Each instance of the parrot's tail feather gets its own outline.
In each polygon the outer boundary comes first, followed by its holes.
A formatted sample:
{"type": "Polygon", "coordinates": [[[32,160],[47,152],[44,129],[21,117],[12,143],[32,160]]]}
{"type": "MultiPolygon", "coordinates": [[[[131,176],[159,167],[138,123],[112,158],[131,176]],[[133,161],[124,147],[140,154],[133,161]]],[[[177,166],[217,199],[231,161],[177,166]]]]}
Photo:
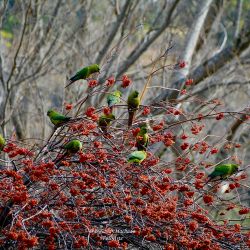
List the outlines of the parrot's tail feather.
{"type": "Polygon", "coordinates": [[[76,81],[74,81],[70,79],[68,82],[68,84],[64,87],[66,88],[75,82],[76,81]]]}
{"type": "Polygon", "coordinates": [[[138,151],[140,151],[144,150],[145,152],[146,148],[145,146],[140,144],[141,143],[137,143],[136,146],[138,151]]]}
{"type": "Polygon", "coordinates": [[[104,135],[107,135],[107,126],[100,126],[101,129],[104,135]]]}
{"type": "Polygon", "coordinates": [[[129,111],[128,125],[128,127],[131,127],[134,119],[135,113],[134,111],[129,111]]]}
{"type": "Polygon", "coordinates": [[[79,80],[79,77],[76,73],[76,75],[70,78],[67,85],[66,84],[65,88],[69,86],[75,82],[75,81],[79,80]]]}

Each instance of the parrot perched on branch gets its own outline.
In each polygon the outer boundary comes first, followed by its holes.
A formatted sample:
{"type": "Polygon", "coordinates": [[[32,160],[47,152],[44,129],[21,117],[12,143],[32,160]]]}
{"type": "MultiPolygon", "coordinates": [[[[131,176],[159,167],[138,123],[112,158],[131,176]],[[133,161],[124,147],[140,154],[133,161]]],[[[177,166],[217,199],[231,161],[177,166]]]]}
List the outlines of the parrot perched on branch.
{"type": "Polygon", "coordinates": [[[135,151],[133,152],[129,155],[127,160],[129,161],[127,162],[134,163],[139,163],[139,164],[144,160],[146,159],[147,155],[148,154],[144,151],[135,151]]]}
{"type": "Polygon", "coordinates": [[[76,139],[74,139],[70,141],[65,144],[65,145],[59,147],[61,148],[65,150],[65,151],[60,157],[56,159],[55,163],[57,164],[63,160],[64,158],[69,156],[73,154],[75,154],[80,151],[81,151],[82,147],[82,143],[78,140],[76,139]]]}
{"type": "Polygon", "coordinates": [[[61,126],[67,122],[72,118],[70,117],[68,117],[61,114],[51,109],[49,110],[48,110],[47,114],[49,117],[52,123],[57,127],[61,126]]]}
{"type": "Polygon", "coordinates": [[[67,153],[72,154],[74,154],[78,152],[82,149],[82,143],[78,140],[74,139],[70,141],[65,145],[64,144],[63,148],[66,149],[67,153]]]}
{"type": "Polygon", "coordinates": [[[83,68],[76,73],[75,75],[70,78],[68,83],[65,88],[69,86],[76,81],[82,79],[86,79],[90,77],[90,75],[92,75],[94,73],[100,72],[100,66],[98,64],[94,64],[83,68]]]}
{"type": "Polygon", "coordinates": [[[209,179],[209,181],[216,179],[227,179],[225,178],[229,177],[238,171],[239,166],[236,164],[223,164],[215,167],[214,171],[210,174],[208,175],[209,179]]]}
{"type": "Polygon", "coordinates": [[[122,93],[118,90],[115,91],[107,96],[107,103],[111,110],[111,113],[113,109],[113,105],[118,104],[120,101],[120,97],[121,99],[122,93]]]}
{"type": "Polygon", "coordinates": [[[2,135],[0,133],[0,153],[2,151],[6,143],[6,142],[2,135]]]}
{"type": "Polygon", "coordinates": [[[138,108],[140,104],[139,92],[135,90],[136,91],[132,91],[129,95],[127,101],[129,117],[128,122],[128,127],[130,127],[132,125],[136,110],[138,110],[138,108]]]}
{"type": "Polygon", "coordinates": [[[144,125],[140,127],[140,130],[136,137],[136,146],[139,151],[142,150],[146,150],[147,147],[149,142],[149,136],[147,132],[147,125],[144,125]]]}
{"type": "Polygon", "coordinates": [[[115,120],[115,116],[111,113],[109,114],[105,115],[107,114],[105,114],[101,116],[100,117],[98,121],[98,124],[102,131],[106,134],[107,132],[107,127],[110,126],[111,121],[115,120]]]}

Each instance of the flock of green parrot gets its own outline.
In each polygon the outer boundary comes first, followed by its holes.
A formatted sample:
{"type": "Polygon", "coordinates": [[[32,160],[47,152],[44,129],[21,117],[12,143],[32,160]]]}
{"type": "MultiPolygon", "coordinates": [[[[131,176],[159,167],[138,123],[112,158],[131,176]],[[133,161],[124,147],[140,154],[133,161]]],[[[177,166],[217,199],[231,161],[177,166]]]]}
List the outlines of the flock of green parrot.
{"type": "MultiPolygon", "coordinates": [[[[139,164],[146,159],[147,155],[146,151],[149,141],[149,137],[148,132],[147,125],[142,125],[139,132],[136,137],[136,143],[137,151],[132,152],[128,157],[127,160],[130,163],[134,163],[139,164]]],[[[114,114],[112,114],[113,108],[114,105],[118,104],[121,100],[122,93],[118,90],[117,90],[107,96],[107,104],[111,111],[109,114],[105,114],[101,115],[98,121],[98,127],[102,130],[104,134],[107,134],[107,130],[111,123],[115,118],[114,114]]],[[[236,173],[239,169],[238,170],[239,166],[235,164],[223,164],[215,167],[212,173],[208,175],[209,181],[217,179],[225,179],[236,173]]],[[[135,114],[139,107],[140,103],[139,92],[135,90],[129,94],[127,101],[128,112],[129,116],[128,121],[128,127],[131,127],[135,116],[135,114]]],[[[67,87],[76,81],[82,79],[86,79],[90,77],[94,73],[100,72],[100,68],[98,64],[94,64],[83,68],[80,70],[73,76],[69,80],[67,87]]],[[[55,111],[51,109],[47,113],[48,116],[53,125],[57,128],[63,125],[71,120],[71,117],[66,116],[55,111]]],[[[73,139],[64,145],[63,147],[66,151],[66,154],[74,154],[82,150],[82,144],[78,139],[73,139]]],[[[2,151],[6,143],[6,141],[0,133],[0,152],[2,151]]]]}

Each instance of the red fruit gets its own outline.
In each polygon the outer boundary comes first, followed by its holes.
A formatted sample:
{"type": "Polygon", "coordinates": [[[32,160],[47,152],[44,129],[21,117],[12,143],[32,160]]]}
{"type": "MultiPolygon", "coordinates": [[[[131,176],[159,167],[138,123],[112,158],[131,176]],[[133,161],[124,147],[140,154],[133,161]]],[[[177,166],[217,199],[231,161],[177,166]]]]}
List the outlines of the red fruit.
{"type": "Polygon", "coordinates": [[[189,228],[191,231],[195,231],[199,226],[197,222],[195,221],[191,221],[189,224],[189,228]]]}
{"type": "Polygon", "coordinates": [[[160,122],[159,124],[153,126],[152,128],[154,131],[161,130],[163,128],[164,122],[160,122]]]}
{"type": "Polygon", "coordinates": [[[108,246],[111,247],[113,247],[118,248],[120,245],[119,241],[116,240],[112,240],[108,242],[108,246]]]}
{"type": "Polygon", "coordinates": [[[241,226],[240,224],[235,224],[234,227],[235,232],[240,232],[241,226]]]}
{"type": "Polygon", "coordinates": [[[194,124],[191,129],[192,134],[196,135],[202,130],[204,126],[200,126],[196,124],[194,124]]]}
{"type": "Polygon", "coordinates": [[[216,148],[212,148],[210,152],[211,154],[215,154],[218,153],[219,150],[216,148]]]}
{"type": "Polygon", "coordinates": [[[204,195],[203,197],[203,201],[207,204],[211,204],[213,201],[213,197],[210,195],[204,195]]]}
{"type": "Polygon", "coordinates": [[[198,121],[201,121],[203,119],[203,115],[202,114],[198,114],[197,118],[198,116],[198,121]]]}
{"type": "Polygon", "coordinates": [[[143,113],[141,114],[146,115],[147,115],[151,112],[150,107],[144,107],[143,113]]]}
{"type": "Polygon", "coordinates": [[[102,147],[102,142],[96,141],[94,143],[94,147],[98,148],[102,147]]]}
{"type": "Polygon", "coordinates": [[[164,143],[166,147],[172,146],[172,144],[176,143],[172,140],[173,139],[168,138],[164,140],[164,143]]]}
{"type": "Polygon", "coordinates": [[[185,81],[185,85],[188,86],[192,85],[193,81],[193,79],[188,79],[185,81]]]}
{"type": "Polygon", "coordinates": [[[173,170],[172,169],[168,169],[168,168],[164,170],[164,173],[168,174],[172,173],[173,170]]]}
{"type": "Polygon", "coordinates": [[[19,235],[15,232],[8,232],[7,235],[8,238],[12,240],[17,240],[18,236],[19,235]]]}
{"type": "Polygon", "coordinates": [[[121,87],[125,88],[129,86],[131,83],[132,82],[131,79],[129,79],[127,75],[123,75],[122,78],[122,83],[121,87]]]}
{"type": "Polygon", "coordinates": [[[153,234],[149,234],[151,235],[146,236],[146,240],[151,241],[155,241],[156,239],[156,238],[153,234]]]}
{"type": "Polygon", "coordinates": [[[230,182],[229,187],[231,190],[236,188],[236,187],[234,183],[231,183],[230,182]]]}
{"type": "Polygon", "coordinates": [[[132,129],[132,133],[135,138],[140,131],[140,128],[134,128],[136,129],[132,129]]]}
{"type": "Polygon", "coordinates": [[[88,117],[90,117],[94,114],[95,110],[95,108],[93,107],[88,107],[85,113],[88,117]]]}
{"type": "Polygon", "coordinates": [[[89,80],[88,82],[88,86],[91,88],[97,86],[98,85],[98,81],[96,80],[89,80]]]}
{"type": "Polygon", "coordinates": [[[132,217],[128,215],[124,216],[124,219],[126,223],[130,223],[132,221],[132,217]]]}
{"type": "Polygon", "coordinates": [[[189,146],[189,143],[185,143],[187,142],[184,143],[180,146],[182,150],[186,150],[189,146]]]}
{"type": "Polygon", "coordinates": [[[108,78],[106,84],[106,86],[112,86],[115,82],[115,78],[112,76],[108,78]]]}
{"type": "Polygon", "coordinates": [[[227,206],[229,207],[226,208],[227,211],[231,210],[235,208],[235,204],[231,204],[227,206]]]}
{"type": "Polygon", "coordinates": [[[184,132],[181,136],[181,139],[184,140],[188,138],[188,137],[184,132]]]}
{"type": "Polygon", "coordinates": [[[189,206],[193,204],[193,200],[191,199],[188,199],[184,200],[184,205],[185,207],[189,206]]]}
{"type": "Polygon", "coordinates": [[[239,213],[240,215],[247,214],[250,212],[250,208],[241,208],[243,209],[239,210],[239,213]]]}
{"type": "Polygon", "coordinates": [[[220,120],[223,119],[224,115],[223,113],[219,113],[216,117],[216,120],[220,120]]]}
{"type": "Polygon", "coordinates": [[[187,92],[187,90],[186,89],[182,89],[180,93],[181,95],[185,95],[187,92]]]}
{"type": "Polygon", "coordinates": [[[67,110],[71,110],[73,107],[73,105],[68,103],[65,104],[65,109],[67,110]]]}
{"type": "Polygon", "coordinates": [[[198,179],[202,179],[205,175],[205,173],[204,172],[200,172],[196,174],[195,178],[198,179]]]}
{"type": "Polygon", "coordinates": [[[96,114],[92,114],[94,115],[91,115],[91,120],[93,121],[97,121],[99,118],[100,117],[96,114]]]}
{"type": "Polygon", "coordinates": [[[103,112],[105,115],[109,115],[111,113],[111,109],[109,107],[105,107],[103,110],[103,112]]]}
{"type": "Polygon", "coordinates": [[[192,198],[194,195],[194,191],[190,191],[185,193],[189,198],[192,198]]]}
{"type": "Polygon", "coordinates": [[[186,62],[182,60],[180,60],[178,64],[179,68],[184,68],[186,66],[186,62]]]}

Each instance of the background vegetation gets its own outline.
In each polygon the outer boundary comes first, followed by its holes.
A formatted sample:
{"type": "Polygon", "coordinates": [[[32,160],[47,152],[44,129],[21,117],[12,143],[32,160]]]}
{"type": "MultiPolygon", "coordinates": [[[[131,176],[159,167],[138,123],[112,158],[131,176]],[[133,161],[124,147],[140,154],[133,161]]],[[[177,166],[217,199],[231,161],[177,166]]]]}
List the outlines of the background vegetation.
{"type": "MultiPolygon", "coordinates": [[[[133,82],[132,88],[142,91],[146,87],[141,104],[151,107],[151,112],[147,117],[139,116],[137,125],[146,119],[152,127],[163,120],[166,131],[174,124],[172,132],[176,137],[175,144],[168,148],[163,141],[150,146],[150,151],[155,157],[159,157],[162,162],[172,162],[183,154],[181,146],[183,142],[179,137],[193,124],[185,126],[186,120],[191,119],[196,115],[211,113],[212,117],[204,120],[205,132],[198,138],[190,138],[189,144],[193,145],[198,141],[206,141],[210,148],[218,149],[217,153],[211,155],[209,149],[205,154],[192,153],[190,158],[195,165],[199,165],[204,160],[212,165],[222,161],[234,161],[240,164],[242,169],[248,169],[250,156],[249,111],[250,77],[249,72],[250,54],[250,2],[246,0],[190,0],[134,0],[81,0],[77,1],[1,0],[0,6],[0,132],[11,142],[17,141],[21,145],[36,153],[47,143],[55,143],[55,138],[50,138],[52,127],[46,115],[47,110],[52,107],[62,112],[68,112],[72,116],[85,113],[88,107],[93,106],[100,112],[106,104],[106,93],[112,90],[104,85],[107,77],[114,76],[118,83],[125,73],[133,82]],[[101,64],[101,73],[98,77],[98,81],[103,87],[96,92],[88,86],[87,81],[80,81],[65,89],[67,79],[79,69],[93,63],[101,64]],[[169,107],[182,111],[176,116],[166,116],[169,107]],[[73,104],[74,110],[65,111],[65,104],[73,104]],[[219,112],[223,113],[223,119],[213,119],[219,112]],[[89,98],[79,107],[79,100],[83,100],[89,93],[89,98]],[[187,91],[185,96],[175,89],[187,91]],[[178,67],[181,61],[185,62],[185,67],[178,67]],[[186,79],[192,79],[188,85],[186,79]]],[[[249,207],[249,188],[245,179],[243,184],[231,198],[238,196],[236,204],[249,207]]],[[[241,223],[245,231],[249,231],[249,214],[243,218],[237,214],[239,209],[228,213],[228,219],[241,223]]],[[[116,109],[120,127],[126,123],[126,109],[116,109]]],[[[210,214],[215,220],[224,220],[219,216],[220,210],[217,205],[208,210],[210,214]]],[[[12,161],[4,155],[0,168],[4,169],[12,161]]],[[[126,99],[130,88],[121,88],[123,95],[123,105],[126,105],[126,99]]],[[[176,172],[174,174],[176,180],[182,180],[185,174],[176,172]]],[[[38,155],[44,162],[48,161],[47,156],[38,155]]],[[[226,190],[229,186],[225,186],[220,191],[226,190]]],[[[209,170],[203,169],[206,174],[209,170]]],[[[151,131],[152,138],[155,133],[151,131]]]]}

